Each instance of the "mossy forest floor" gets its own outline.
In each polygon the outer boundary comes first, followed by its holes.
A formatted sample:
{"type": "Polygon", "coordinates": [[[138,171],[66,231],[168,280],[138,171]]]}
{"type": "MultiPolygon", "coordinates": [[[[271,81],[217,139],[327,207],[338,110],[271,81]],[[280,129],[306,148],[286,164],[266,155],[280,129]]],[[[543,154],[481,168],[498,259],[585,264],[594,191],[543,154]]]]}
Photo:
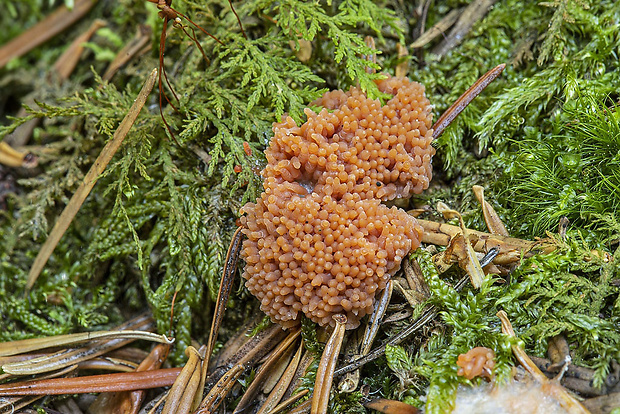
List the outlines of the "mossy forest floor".
{"type": "MultiPolygon", "coordinates": [[[[451,287],[463,274],[457,269],[436,277],[426,252],[414,253],[429,279],[431,302],[441,312],[435,322],[363,369],[361,383],[368,386],[372,396],[403,401],[431,412],[448,412],[458,386],[473,383],[456,375],[456,357],[475,346],[492,347],[497,355],[496,377],[504,380],[515,363],[508,338],[502,334],[496,312],[506,311],[529,355],[545,358],[549,339],[561,333],[568,341],[574,365],[590,369],[592,395],[616,392],[620,363],[620,94],[620,2],[613,0],[492,1],[250,0],[233,2],[245,34],[226,0],[177,0],[172,4],[215,37],[187,29],[201,44],[202,52],[184,32],[168,25],[164,64],[178,100],[164,84],[164,90],[178,111],[164,101],[162,108],[173,138],[161,119],[157,85],[127,137],[71,223],[31,290],[25,293],[29,269],[62,210],[122,120],[151,70],[158,67],[162,23],[155,4],[139,0],[98,0],[86,14],[61,33],[0,68],[0,139],[37,157],[36,167],[0,167],[0,341],[108,329],[147,309],[154,315],[159,333],[173,332],[176,339],[170,363],[181,367],[191,340],[205,344],[226,253],[241,204],[254,199],[261,189],[260,170],[273,123],[286,113],[303,123],[305,107],[324,91],[359,84],[368,94],[381,98],[372,80],[384,72],[405,74],[424,85],[437,117],[483,73],[503,62],[507,70],[476,99],[435,143],[434,178],[429,190],[401,205],[407,208],[436,205],[439,200],[462,213],[468,228],[487,231],[471,187],[480,184],[512,236],[530,240],[557,233],[561,218],[569,222],[560,250],[528,258],[507,277],[490,279],[478,291],[469,286],[458,292],[451,287]],[[53,68],[70,43],[89,28],[97,18],[106,22],[86,43],[73,72],[62,82],[53,68]],[[107,82],[101,78],[112,60],[143,29],[143,48],[107,82]],[[451,15],[460,20],[426,42],[419,35],[451,15]],[[18,135],[13,131],[27,119],[39,119],[31,133],[18,135]],[[377,65],[365,59],[373,53],[363,38],[374,37],[377,65]],[[26,118],[14,119],[23,105],[27,105],[26,118]]],[[[0,17],[0,47],[61,7],[62,1],[28,0],[4,3],[0,17]]],[[[237,280],[225,321],[221,341],[233,334],[244,320],[258,311],[258,304],[237,280]]],[[[335,412],[365,412],[363,392],[334,394],[330,408],[335,412]]],[[[407,326],[408,319],[381,328],[377,344],[407,326]]],[[[36,403],[49,407],[52,397],[36,403]]]]}

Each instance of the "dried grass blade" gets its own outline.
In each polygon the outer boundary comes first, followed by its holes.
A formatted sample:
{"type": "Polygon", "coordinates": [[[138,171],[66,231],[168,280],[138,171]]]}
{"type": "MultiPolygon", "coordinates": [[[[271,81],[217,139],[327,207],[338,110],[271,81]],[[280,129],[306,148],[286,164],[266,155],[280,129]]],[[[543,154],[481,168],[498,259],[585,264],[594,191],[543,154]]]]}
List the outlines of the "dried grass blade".
{"type": "Polygon", "coordinates": [[[2,370],[8,374],[21,376],[45,373],[83,362],[104,354],[112,349],[120,348],[131,341],[126,340],[111,340],[105,344],[98,344],[91,347],[59,351],[55,354],[34,358],[30,360],[16,363],[6,364],[2,366],[2,370]]]}
{"type": "Polygon", "coordinates": [[[241,364],[236,364],[220,379],[203,400],[195,414],[205,414],[215,412],[223,400],[244,370],[244,366],[241,364]]]}
{"type": "Polygon", "coordinates": [[[153,69],[133,104],[117,129],[112,139],[105,146],[84,178],[82,182],[57,220],[48,238],[40,250],[29,272],[26,290],[30,290],[36,281],[52,253],[88,195],[125,138],[137,118],[157,79],[157,70],[153,69]]]}
{"type": "MultiPolygon", "coordinates": [[[[91,25],[87,32],[84,33],[74,40],[67,50],[57,59],[52,68],[56,73],[61,83],[69,77],[75,68],[82,52],[84,48],[83,43],[87,41],[97,30],[106,24],[104,20],[97,19],[91,25]]],[[[30,139],[35,127],[41,122],[42,118],[34,118],[20,125],[11,133],[6,136],[3,141],[18,147],[26,145],[30,139]]],[[[25,117],[29,114],[24,107],[37,108],[38,106],[34,97],[35,94],[31,94],[23,100],[23,105],[20,109],[16,117],[21,118],[25,117]]],[[[50,74],[48,72],[48,79],[50,74]]]]}
{"type": "Polygon", "coordinates": [[[220,284],[217,301],[207,345],[206,361],[203,365],[203,371],[206,375],[208,368],[208,361],[212,354],[219,329],[222,320],[225,312],[230,292],[233,283],[239,257],[243,235],[241,232],[242,227],[238,227],[232,237],[231,241],[224,264],[223,275],[220,284]]]}
{"type": "Polygon", "coordinates": [[[150,50],[151,46],[150,41],[152,33],[152,28],[147,25],[139,25],[136,34],[118,53],[113,60],[108,66],[102,78],[105,81],[109,81],[116,73],[120,68],[135,57],[146,51],[150,50]]]}
{"type": "Polygon", "coordinates": [[[28,158],[29,153],[18,151],[16,150],[7,143],[3,141],[0,144],[0,164],[11,167],[29,167],[32,162],[29,158],[33,157],[32,153],[28,158]]]}
{"type": "Polygon", "coordinates": [[[477,96],[494,80],[498,77],[505,68],[506,64],[500,64],[486,73],[480,78],[459,97],[439,118],[432,127],[433,131],[433,138],[437,138],[442,134],[446,127],[450,125],[455,118],[462,112],[473,99],[477,96]]]}
{"type": "Polygon", "coordinates": [[[0,356],[8,356],[26,353],[48,348],[74,345],[83,342],[95,340],[120,339],[139,339],[152,341],[171,345],[174,341],[163,335],[137,330],[124,330],[122,331],[108,331],[90,332],[31,339],[0,343],[0,356]]]}
{"type": "Polygon", "coordinates": [[[271,354],[259,369],[254,379],[244,394],[241,400],[233,413],[237,414],[245,411],[253,401],[256,393],[260,387],[264,385],[266,378],[275,364],[289,347],[294,343],[301,333],[301,329],[297,329],[289,333],[289,334],[284,341],[279,344],[279,345],[271,354]]]}
{"type": "Polygon", "coordinates": [[[408,51],[407,47],[401,44],[402,43],[397,43],[396,48],[397,46],[398,59],[402,61],[396,66],[395,71],[395,77],[406,77],[408,73],[409,67],[408,51]]]}
{"type": "MultiPolygon", "coordinates": [[[[558,381],[549,380],[539,368],[534,363],[522,348],[514,342],[511,348],[515,357],[519,362],[532,376],[541,386],[542,391],[553,398],[570,414],[588,414],[589,412],[579,401],[567,392],[565,388],[560,385],[558,381]]],[[[517,337],[505,311],[501,310],[495,315],[501,320],[501,328],[503,333],[513,338],[517,337]]]]}
{"type": "Polygon", "coordinates": [[[181,372],[180,367],[139,372],[106,374],[73,378],[61,378],[23,381],[18,383],[0,384],[0,396],[33,395],[54,395],[88,393],[124,391],[130,391],[171,386],[181,372]]]}
{"type": "Polygon", "coordinates": [[[314,389],[311,406],[311,414],[325,414],[327,411],[327,407],[336,364],[344,336],[347,319],[345,315],[338,314],[333,316],[336,323],[334,330],[327,343],[323,352],[316,375],[314,389]]]}
{"type": "Polygon", "coordinates": [[[453,9],[438,22],[414,41],[409,47],[412,48],[419,48],[429,43],[437,37],[441,35],[453,25],[457,21],[462,9],[453,9]]]}
{"type": "Polygon", "coordinates": [[[307,400],[292,409],[287,413],[290,414],[305,414],[311,412],[311,406],[312,400],[307,400]]]}
{"type": "Polygon", "coordinates": [[[90,27],[83,33],[78,36],[58,59],[53,66],[54,71],[62,82],[68,78],[76,66],[84,49],[84,44],[101,28],[106,26],[107,22],[101,19],[97,19],[92,22],[90,27]]]}
{"type": "MultiPolygon", "coordinates": [[[[279,404],[270,411],[267,413],[272,414],[276,414],[282,411],[292,404],[294,403],[304,396],[309,393],[309,389],[304,389],[298,393],[293,395],[284,401],[279,404]]],[[[310,402],[310,400],[307,401],[310,402]]],[[[309,406],[308,409],[310,408],[309,406]]]]}
{"type": "Polygon", "coordinates": [[[116,358],[102,357],[98,357],[87,361],[81,362],[78,364],[80,369],[101,370],[111,371],[116,372],[132,372],[136,370],[139,365],[131,361],[123,360],[116,358]]]}
{"type": "Polygon", "coordinates": [[[236,364],[253,365],[283,340],[286,336],[286,333],[279,325],[275,324],[260,332],[248,340],[233,356],[226,360],[221,362],[220,365],[232,365],[236,364]]]}
{"type": "Polygon", "coordinates": [[[365,331],[360,350],[361,355],[366,355],[370,350],[387,309],[393,292],[393,282],[391,279],[379,296],[378,300],[376,302],[365,331]]]}
{"type": "Polygon", "coordinates": [[[97,0],[76,0],[73,8],[70,10],[64,5],[60,7],[43,20],[20,35],[10,41],[0,48],[0,69],[4,66],[11,60],[23,55],[66,29],[82,17],[96,4],[97,0]]]}
{"type": "Polygon", "coordinates": [[[45,396],[36,396],[32,397],[20,397],[0,398],[0,414],[5,414],[22,413],[21,409],[28,406],[38,400],[45,396]]]}
{"type": "Polygon", "coordinates": [[[302,357],[294,376],[289,387],[283,397],[283,400],[288,400],[300,393],[296,392],[301,388],[306,374],[310,366],[316,358],[313,353],[309,352],[305,352],[302,357]]]}
{"type": "MultiPolygon", "coordinates": [[[[360,349],[365,331],[368,330],[368,321],[366,321],[366,326],[364,332],[362,332],[358,329],[353,332],[348,336],[346,346],[342,353],[343,359],[347,361],[354,360],[360,357],[360,349]]],[[[355,370],[345,374],[338,380],[337,389],[339,393],[353,393],[358,387],[361,375],[360,370],[355,370]]]]}
{"type": "Polygon", "coordinates": [[[188,356],[188,360],[169,392],[165,402],[162,414],[172,414],[177,413],[182,414],[189,413],[193,404],[195,395],[200,382],[201,365],[204,358],[205,349],[201,346],[201,351],[197,350],[192,346],[189,346],[184,353],[188,356]]]}
{"type": "Polygon", "coordinates": [[[484,16],[490,8],[497,0],[475,0],[467,6],[446,38],[438,46],[433,49],[433,53],[442,56],[446,54],[450,50],[458,45],[464,39],[466,34],[470,31],[474,24],[484,16]]]}
{"type": "Polygon", "coordinates": [[[288,366],[278,382],[261,407],[257,414],[263,414],[271,412],[271,409],[277,405],[285,393],[286,390],[290,384],[294,376],[300,361],[303,349],[303,345],[300,345],[288,366]]]}
{"type": "Polygon", "coordinates": [[[15,375],[30,375],[43,373],[63,368],[67,366],[83,362],[104,354],[110,351],[126,345],[135,339],[113,339],[105,342],[101,341],[97,341],[88,346],[76,349],[63,350],[51,355],[47,355],[23,361],[3,365],[2,368],[4,372],[15,375]]]}
{"type": "MultiPolygon", "coordinates": [[[[373,307],[373,311],[369,318],[362,338],[356,342],[354,338],[349,337],[347,348],[353,346],[354,350],[347,349],[345,352],[349,358],[365,356],[369,353],[385,314],[388,306],[390,302],[394,287],[399,285],[392,279],[388,281],[385,288],[380,294],[373,307]]],[[[338,388],[339,392],[351,393],[355,391],[359,385],[360,375],[360,371],[356,370],[345,374],[338,384],[338,388]]],[[[402,263],[408,263],[407,260],[402,263]]]]}
{"type": "Polygon", "coordinates": [[[482,186],[474,185],[472,189],[478,201],[482,207],[484,219],[488,229],[491,234],[498,234],[504,236],[510,236],[504,224],[497,213],[494,209],[491,204],[486,201],[484,195],[484,189],[482,186]]]}
{"type": "MultiPolygon", "coordinates": [[[[226,341],[221,350],[217,353],[217,357],[213,361],[211,365],[218,366],[226,365],[236,353],[250,341],[252,341],[254,337],[252,333],[257,326],[264,318],[257,313],[254,318],[247,321],[236,332],[228,341],[226,341]]],[[[256,335],[261,335],[262,330],[256,335]]]]}

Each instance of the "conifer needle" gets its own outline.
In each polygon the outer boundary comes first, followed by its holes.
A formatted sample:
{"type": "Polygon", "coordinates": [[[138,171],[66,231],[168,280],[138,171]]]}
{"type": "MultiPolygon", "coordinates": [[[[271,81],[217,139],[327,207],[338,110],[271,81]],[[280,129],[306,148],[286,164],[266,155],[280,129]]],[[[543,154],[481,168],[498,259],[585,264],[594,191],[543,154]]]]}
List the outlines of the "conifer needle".
{"type": "Polygon", "coordinates": [[[31,289],[58,243],[68,228],[81,206],[110,161],[124,140],[139,114],[157,79],[157,69],[153,69],[133,104],[115,132],[113,138],[105,146],[65,208],[56,222],[48,238],[40,250],[30,270],[26,287],[27,292],[31,289]]]}

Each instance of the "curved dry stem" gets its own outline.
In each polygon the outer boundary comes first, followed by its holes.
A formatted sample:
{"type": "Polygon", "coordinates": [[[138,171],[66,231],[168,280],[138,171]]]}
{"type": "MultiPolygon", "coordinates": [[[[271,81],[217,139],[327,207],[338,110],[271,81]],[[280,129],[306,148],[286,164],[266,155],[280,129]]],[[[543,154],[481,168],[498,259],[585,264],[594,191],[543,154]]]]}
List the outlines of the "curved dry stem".
{"type": "Polygon", "coordinates": [[[120,146],[137,118],[149,95],[154,85],[158,71],[154,69],[149,76],[133,104],[115,132],[113,137],[102,150],[83,180],[56,222],[48,238],[40,250],[29,272],[26,290],[29,291],[33,286],[55,248],[73,220],[86,198],[120,146]]]}
{"type": "Polygon", "coordinates": [[[433,138],[438,138],[443,132],[463,110],[467,107],[469,103],[485,89],[492,81],[498,77],[505,68],[506,64],[500,64],[486,73],[480,78],[447,109],[439,118],[433,126],[433,138]]]}
{"type": "Polygon", "coordinates": [[[235,413],[240,413],[245,411],[253,401],[255,395],[259,388],[265,383],[267,375],[271,372],[272,368],[280,359],[285,352],[297,339],[301,333],[301,329],[297,329],[291,332],[290,332],[286,339],[275,349],[259,369],[254,379],[244,394],[241,400],[235,409],[235,413]]]}
{"type": "Polygon", "coordinates": [[[170,344],[174,343],[174,339],[169,339],[164,335],[160,335],[150,332],[135,330],[128,330],[124,331],[108,331],[90,332],[29,339],[0,343],[0,357],[22,354],[52,347],[59,347],[73,345],[84,342],[96,340],[127,339],[138,339],[152,341],[166,344],[170,344]]]}
{"type": "MultiPolygon", "coordinates": [[[[178,413],[180,414],[189,413],[193,404],[195,395],[198,390],[200,381],[201,363],[204,356],[197,350],[193,347],[189,346],[184,353],[188,356],[188,360],[170,390],[166,399],[162,414],[171,414],[178,413]]],[[[204,347],[201,347],[202,351],[204,355],[204,347]]]]}
{"type": "Polygon", "coordinates": [[[247,36],[244,30],[240,19],[233,5],[231,0],[228,0],[230,6],[232,11],[235,16],[237,20],[243,36],[247,39],[247,36]]]}
{"type": "Polygon", "coordinates": [[[345,328],[347,321],[346,315],[338,314],[333,316],[336,325],[332,334],[326,345],[321,358],[317,372],[316,377],[311,407],[311,414],[325,414],[327,411],[327,407],[336,364],[345,333],[345,328]]]}
{"type": "MultiPolygon", "coordinates": [[[[548,379],[544,374],[533,362],[523,349],[518,344],[512,344],[511,348],[515,357],[523,367],[540,384],[542,392],[555,399],[569,414],[588,414],[589,412],[584,406],[563,387],[556,381],[548,379]]],[[[496,315],[501,321],[502,332],[510,337],[517,338],[517,337],[505,311],[501,310],[496,315]]]]}
{"type": "Polygon", "coordinates": [[[206,414],[214,412],[219,406],[223,400],[244,370],[244,366],[241,364],[236,364],[220,379],[203,400],[198,409],[194,414],[206,414]]]}
{"type": "Polygon", "coordinates": [[[172,385],[181,371],[179,368],[170,368],[149,371],[126,373],[107,374],[73,378],[33,380],[16,383],[0,384],[0,396],[27,395],[56,395],[123,391],[130,391],[163,387],[172,385]]]}
{"type": "Polygon", "coordinates": [[[207,350],[205,362],[203,365],[203,373],[206,373],[208,369],[208,361],[212,354],[220,324],[223,318],[234,279],[243,237],[240,226],[233,235],[227,254],[225,261],[222,278],[220,284],[217,301],[207,345],[207,350]]]}
{"type": "Polygon", "coordinates": [[[510,236],[504,224],[497,213],[494,209],[491,204],[486,201],[484,195],[484,187],[477,185],[473,185],[472,189],[479,203],[481,204],[485,223],[491,234],[498,234],[504,236],[510,236]]]}
{"type": "Polygon", "coordinates": [[[280,401],[290,384],[295,375],[298,366],[301,359],[302,352],[304,347],[301,344],[278,382],[261,407],[257,414],[261,414],[272,413],[272,411],[280,401]]]}

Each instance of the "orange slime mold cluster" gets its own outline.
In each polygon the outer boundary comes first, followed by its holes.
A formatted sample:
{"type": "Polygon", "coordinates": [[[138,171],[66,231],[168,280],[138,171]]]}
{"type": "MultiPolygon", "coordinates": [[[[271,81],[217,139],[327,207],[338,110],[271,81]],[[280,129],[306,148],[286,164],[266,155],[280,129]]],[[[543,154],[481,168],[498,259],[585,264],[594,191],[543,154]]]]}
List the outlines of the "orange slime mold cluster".
{"type": "Polygon", "coordinates": [[[495,365],[495,354],[492,349],[484,347],[474,347],[466,353],[458,356],[457,362],[458,368],[457,375],[463,376],[470,380],[478,376],[484,377],[490,380],[492,373],[492,371],[495,365]]]}
{"type": "Polygon", "coordinates": [[[332,314],[342,313],[347,315],[347,329],[356,328],[363,316],[371,312],[375,293],[383,288],[398,269],[401,261],[409,251],[419,247],[422,229],[414,218],[396,207],[389,208],[380,202],[421,192],[428,187],[432,171],[431,159],[433,155],[430,103],[424,94],[424,86],[404,78],[388,78],[377,83],[380,90],[394,96],[383,107],[379,100],[370,100],[359,88],[329,92],[313,104],[324,107],[318,114],[306,108],[307,121],[299,127],[289,116],[274,125],[274,135],[266,152],[267,165],[262,172],[264,191],[255,203],[248,203],[241,210],[241,222],[246,239],[241,253],[246,262],[243,276],[249,289],[261,302],[261,309],[283,327],[296,326],[300,312],[321,325],[333,324],[332,314]]]}

